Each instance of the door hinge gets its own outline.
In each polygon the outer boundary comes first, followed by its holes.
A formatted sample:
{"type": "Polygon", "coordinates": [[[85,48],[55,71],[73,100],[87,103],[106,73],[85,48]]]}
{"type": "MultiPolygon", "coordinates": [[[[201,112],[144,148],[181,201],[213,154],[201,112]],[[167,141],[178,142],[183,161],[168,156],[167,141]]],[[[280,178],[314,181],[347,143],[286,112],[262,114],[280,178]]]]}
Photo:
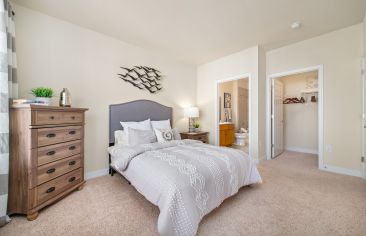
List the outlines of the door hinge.
{"type": "Polygon", "coordinates": [[[365,157],[362,156],[361,158],[361,162],[364,163],[365,161],[365,157]]]}

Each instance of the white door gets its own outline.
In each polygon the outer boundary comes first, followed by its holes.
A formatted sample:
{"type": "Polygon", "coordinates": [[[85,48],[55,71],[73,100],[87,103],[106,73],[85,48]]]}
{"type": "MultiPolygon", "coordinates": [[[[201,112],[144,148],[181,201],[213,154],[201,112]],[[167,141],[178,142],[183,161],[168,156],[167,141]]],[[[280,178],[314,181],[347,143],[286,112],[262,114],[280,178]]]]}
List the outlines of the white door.
{"type": "Polygon", "coordinates": [[[273,79],[272,82],[272,158],[274,158],[279,155],[284,151],[284,142],[283,144],[284,136],[283,138],[284,132],[283,109],[283,83],[277,79],[273,79]]]}
{"type": "Polygon", "coordinates": [[[363,178],[365,178],[366,179],[366,136],[366,56],[365,56],[362,61],[362,80],[363,84],[362,89],[363,89],[362,96],[363,100],[362,98],[363,119],[362,136],[362,159],[361,166],[363,174],[363,178]]]}

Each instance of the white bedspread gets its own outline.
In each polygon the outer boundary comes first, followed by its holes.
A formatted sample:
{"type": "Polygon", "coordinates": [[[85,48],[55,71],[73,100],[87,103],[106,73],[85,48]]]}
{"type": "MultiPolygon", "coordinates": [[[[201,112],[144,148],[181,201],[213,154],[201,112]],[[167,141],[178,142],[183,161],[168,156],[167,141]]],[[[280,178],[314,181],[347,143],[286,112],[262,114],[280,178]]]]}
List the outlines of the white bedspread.
{"type": "Polygon", "coordinates": [[[262,182],[261,178],[255,164],[244,152],[233,149],[214,146],[191,140],[178,140],[165,143],[157,143],[134,146],[113,146],[108,149],[112,157],[112,166],[129,180],[134,187],[151,202],[159,207],[160,211],[158,222],[158,230],[161,235],[195,235],[201,220],[204,216],[217,207],[227,198],[237,193],[240,187],[247,185],[262,182]]]}

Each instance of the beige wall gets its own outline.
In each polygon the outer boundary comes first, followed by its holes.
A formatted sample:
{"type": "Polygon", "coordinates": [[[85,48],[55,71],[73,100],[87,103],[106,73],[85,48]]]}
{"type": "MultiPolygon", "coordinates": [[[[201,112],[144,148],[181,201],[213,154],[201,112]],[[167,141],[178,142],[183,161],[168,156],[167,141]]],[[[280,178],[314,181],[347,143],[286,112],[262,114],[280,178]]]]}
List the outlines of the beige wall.
{"type": "Polygon", "coordinates": [[[266,78],[267,74],[266,67],[266,51],[262,48],[264,47],[259,47],[258,50],[258,64],[259,62],[258,71],[258,156],[259,156],[261,160],[266,159],[267,155],[266,150],[266,116],[267,118],[266,109],[266,78]]]}
{"type": "Polygon", "coordinates": [[[365,15],[363,22],[363,51],[365,55],[366,53],[366,12],[365,15]]]}
{"type": "MultiPolygon", "coordinates": [[[[86,107],[90,109],[87,113],[86,119],[85,163],[87,172],[107,168],[108,162],[106,148],[108,144],[108,105],[139,99],[150,99],[174,108],[174,125],[183,131],[187,129],[187,120],[183,118],[182,108],[191,105],[195,105],[196,95],[196,66],[175,62],[168,58],[122,42],[106,36],[19,6],[15,6],[16,14],[16,35],[19,81],[19,93],[21,97],[30,97],[29,92],[31,88],[38,86],[46,86],[54,88],[57,96],[63,87],[69,88],[72,96],[73,107],[86,107]],[[145,91],[141,91],[122,81],[116,76],[120,71],[119,66],[129,66],[142,65],[152,66],[162,71],[165,76],[163,83],[164,88],[162,92],[156,95],[152,95],[145,91]]],[[[53,100],[57,102],[57,97],[53,100]]]]}
{"type": "MultiPolygon", "coordinates": [[[[238,80],[233,81],[234,85],[233,93],[235,97],[233,106],[234,116],[234,120],[235,130],[237,131],[241,128],[247,128],[250,126],[245,125],[244,124],[246,120],[248,125],[249,125],[249,93],[248,86],[249,86],[248,82],[248,78],[243,78],[238,80]],[[242,91],[247,95],[246,100],[248,102],[246,110],[245,107],[239,107],[240,99],[240,93],[239,89],[243,89],[247,91],[242,91]],[[241,113],[242,117],[239,117],[241,113]],[[242,111],[240,114],[240,110],[242,111]]],[[[244,101],[240,104],[244,105],[244,101]]]]}
{"type": "Polygon", "coordinates": [[[361,89],[360,70],[362,50],[362,43],[363,33],[362,24],[358,24],[353,26],[333,32],[314,38],[271,51],[267,53],[267,71],[268,75],[319,65],[324,65],[324,161],[325,165],[339,167],[357,171],[360,171],[361,141],[361,89]],[[326,151],[326,145],[332,146],[330,152],[326,151]]]}
{"type": "Polygon", "coordinates": [[[201,119],[202,129],[210,132],[210,142],[215,144],[215,134],[217,127],[215,123],[216,112],[215,104],[216,96],[215,92],[218,81],[230,78],[236,78],[248,73],[251,75],[250,87],[251,95],[251,108],[250,115],[252,124],[251,125],[252,130],[250,130],[250,154],[254,159],[258,159],[258,47],[253,47],[246,50],[224,57],[209,63],[198,66],[197,71],[197,104],[201,110],[201,119]]]}
{"type": "MultiPolygon", "coordinates": [[[[288,150],[313,153],[318,153],[318,103],[311,102],[311,96],[316,96],[319,95],[315,93],[303,94],[301,92],[302,90],[307,89],[307,81],[315,80],[317,81],[318,77],[317,73],[309,72],[311,73],[305,73],[278,78],[283,82],[284,88],[284,98],[299,97],[297,98],[304,97],[307,103],[288,104],[284,104],[284,141],[285,149],[288,150]]],[[[317,88],[317,86],[310,86],[313,88],[317,88]]]]}

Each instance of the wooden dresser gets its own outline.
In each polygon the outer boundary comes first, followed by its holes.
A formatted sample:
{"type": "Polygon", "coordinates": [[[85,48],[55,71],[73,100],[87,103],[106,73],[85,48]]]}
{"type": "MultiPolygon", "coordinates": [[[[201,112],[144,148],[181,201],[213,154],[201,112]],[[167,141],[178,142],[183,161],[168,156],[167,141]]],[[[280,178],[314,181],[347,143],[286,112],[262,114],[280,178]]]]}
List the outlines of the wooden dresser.
{"type": "Polygon", "coordinates": [[[87,109],[81,108],[67,108],[36,105],[20,105],[11,107],[10,112],[10,149],[8,214],[26,214],[28,220],[33,220],[37,218],[39,210],[61,198],[75,189],[81,189],[84,183],[84,114],[87,109]]]}
{"type": "Polygon", "coordinates": [[[219,125],[220,129],[220,146],[230,146],[234,143],[235,139],[235,134],[234,136],[235,131],[234,124],[221,124],[219,125]]]}
{"type": "Polygon", "coordinates": [[[184,133],[180,133],[182,139],[190,139],[202,141],[204,143],[208,143],[208,132],[182,132],[184,133]]]}

